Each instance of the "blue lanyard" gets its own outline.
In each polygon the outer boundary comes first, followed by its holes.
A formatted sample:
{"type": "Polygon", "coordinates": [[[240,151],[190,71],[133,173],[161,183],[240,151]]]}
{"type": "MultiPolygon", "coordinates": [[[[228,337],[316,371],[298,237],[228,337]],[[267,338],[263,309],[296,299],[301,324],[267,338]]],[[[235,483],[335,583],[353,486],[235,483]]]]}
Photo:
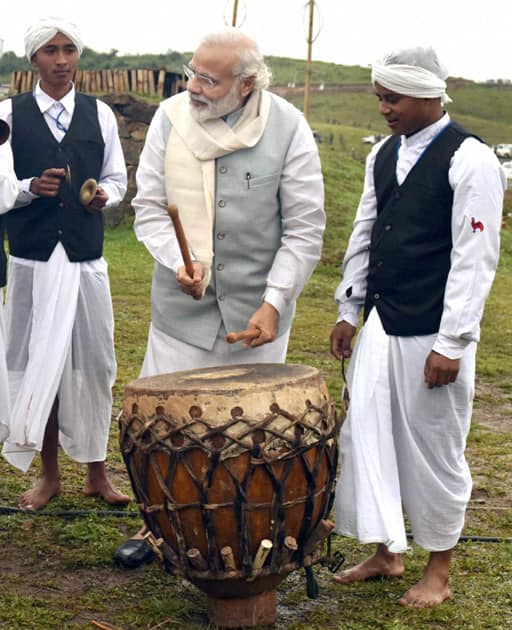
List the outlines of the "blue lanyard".
{"type": "MultiPolygon", "coordinates": [[[[65,109],[64,105],[60,102],[61,108],[61,109],[56,117],[52,116],[49,112],[49,108],[46,112],[51,119],[55,122],[57,129],[63,132],[63,133],[67,133],[68,129],[63,124],[60,120],[61,115],[64,113],[65,109]]],[[[34,88],[33,92],[33,96],[36,101],[36,92],[34,88]]]]}
{"type": "Polygon", "coordinates": [[[57,129],[65,133],[67,133],[68,129],[63,124],[60,120],[61,115],[65,112],[65,108],[61,103],[61,109],[57,116],[58,117],[53,117],[50,113],[49,115],[55,122],[57,129]]]}

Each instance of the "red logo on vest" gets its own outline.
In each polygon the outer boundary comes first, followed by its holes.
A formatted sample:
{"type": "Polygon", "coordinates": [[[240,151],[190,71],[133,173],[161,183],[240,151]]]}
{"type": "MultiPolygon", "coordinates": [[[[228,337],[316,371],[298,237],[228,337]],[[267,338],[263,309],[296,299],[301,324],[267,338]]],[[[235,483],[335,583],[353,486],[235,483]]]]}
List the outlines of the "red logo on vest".
{"type": "Polygon", "coordinates": [[[474,233],[475,232],[478,230],[481,232],[484,230],[484,224],[480,221],[476,221],[474,217],[472,217],[471,221],[471,225],[474,233]]]}

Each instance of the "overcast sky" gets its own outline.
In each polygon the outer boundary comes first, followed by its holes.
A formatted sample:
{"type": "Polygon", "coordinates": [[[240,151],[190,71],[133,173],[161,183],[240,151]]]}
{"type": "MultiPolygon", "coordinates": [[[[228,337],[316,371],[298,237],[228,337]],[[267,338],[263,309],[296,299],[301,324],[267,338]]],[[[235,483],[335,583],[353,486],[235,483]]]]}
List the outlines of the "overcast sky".
{"type": "MultiPolygon", "coordinates": [[[[313,59],[343,64],[367,66],[390,47],[409,43],[433,44],[452,76],[462,76],[473,80],[512,79],[512,26],[510,0],[415,0],[387,2],[380,0],[316,0],[315,33],[317,37],[313,45],[313,59]]],[[[62,7],[62,12],[48,9],[50,5],[39,0],[16,0],[3,12],[0,21],[0,37],[3,41],[3,50],[23,54],[23,38],[27,26],[38,17],[51,14],[72,19],[81,28],[86,45],[99,52],[107,52],[114,48],[121,53],[161,53],[170,49],[182,52],[193,50],[202,34],[231,23],[234,0],[141,0],[137,2],[113,0],[80,0],[52,5],[62,7]]],[[[264,54],[303,58],[307,55],[306,33],[308,0],[238,0],[238,23],[245,17],[241,28],[258,41],[264,54]]]]}

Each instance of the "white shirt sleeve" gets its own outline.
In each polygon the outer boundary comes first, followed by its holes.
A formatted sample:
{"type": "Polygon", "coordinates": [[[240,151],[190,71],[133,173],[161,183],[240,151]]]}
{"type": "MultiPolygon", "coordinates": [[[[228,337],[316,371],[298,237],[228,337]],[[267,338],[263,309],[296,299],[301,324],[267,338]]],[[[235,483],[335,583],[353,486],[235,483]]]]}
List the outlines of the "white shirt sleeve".
{"type": "Polygon", "coordinates": [[[323,233],[325,228],[324,195],[323,181],[318,150],[312,132],[302,115],[288,151],[281,177],[279,192],[281,206],[282,228],[281,245],[277,251],[267,279],[267,287],[263,299],[274,306],[279,312],[298,297],[312,273],[321,255],[323,233]]]}
{"type": "Polygon", "coordinates": [[[18,193],[18,184],[13,165],[13,159],[10,144],[7,142],[0,146],[0,214],[5,213],[13,207],[18,193]]]}
{"type": "Polygon", "coordinates": [[[108,199],[105,207],[112,207],[118,205],[122,200],[126,193],[127,187],[127,172],[121,143],[118,131],[117,121],[113,112],[107,104],[97,99],[98,111],[98,118],[103,139],[105,144],[104,151],[103,162],[98,182],[108,195],[108,199]]]}
{"type": "Polygon", "coordinates": [[[176,272],[183,262],[175,232],[167,212],[167,198],[164,173],[165,154],[168,140],[172,125],[160,106],[154,116],[148,129],[144,146],[139,158],[139,162],[136,175],[137,193],[132,203],[135,213],[134,229],[137,239],[143,243],[156,261],[176,272]]]}
{"type": "Polygon", "coordinates": [[[493,281],[498,261],[500,241],[499,234],[502,218],[503,196],[506,185],[506,179],[497,159],[489,147],[473,138],[467,138],[453,156],[449,172],[449,181],[454,193],[452,213],[452,242],[451,263],[446,285],[443,313],[437,338],[432,350],[453,359],[460,358],[468,342],[479,340],[480,325],[485,303],[493,281]]]}
{"type": "MultiPolygon", "coordinates": [[[[30,183],[33,178],[29,178],[24,180],[17,180],[17,195],[13,207],[21,207],[29,204],[36,196],[29,192],[30,183]]],[[[12,103],[11,99],[5,99],[0,102],[0,118],[4,120],[12,130],[12,103]]],[[[11,135],[9,138],[9,144],[11,141],[11,135]]]]}
{"type": "Polygon", "coordinates": [[[357,328],[361,311],[364,305],[367,286],[367,280],[369,261],[369,249],[372,229],[377,216],[377,204],[373,171],[377,153],[383,142],[381,142],[374,146],[366,159],[366,165],[363,192],[359,203],[353,228],[345,255],[342,267],[343,278],[335,292],[335,299],[338,305],[338,315],[337,322],[344,320],[357,328]]]}

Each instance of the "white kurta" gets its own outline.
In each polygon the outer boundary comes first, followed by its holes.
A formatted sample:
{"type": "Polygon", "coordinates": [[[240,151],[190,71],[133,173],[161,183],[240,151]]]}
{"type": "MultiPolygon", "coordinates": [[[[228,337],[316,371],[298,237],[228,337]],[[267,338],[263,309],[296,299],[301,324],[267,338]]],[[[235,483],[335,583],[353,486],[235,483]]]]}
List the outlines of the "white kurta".
{"type": "Polygon", "coordinates": [[[59,242],[47,262],[32,261],[11,257],[7,298],[7,360],[10,384],[12,413],[9,440],[4,444],[3,455],[10,463],[23,470],[27,470],[36,452],[41,451],[47,420],[56,396],[59,400],[58,420],[59,426],[59,442],[66,453],[76,461],[83,463],[105,460],[112,405],[111,389],[115,381],[116,366],[113,342],[113,316],[106,263],[103,259],[90,262],[70,263],[62,246],[59,242]]]}
{"type": "MultiPolygon", "coordinates": [[[[101,259],[71,264],[59,242],[47,262],[35,261],[10,257],[6,316],[7,338],[7,361],[9,373],[11,406],[10,436],[3,449],[3,455],[12,464],[23,470],[27,470],[36,452],[41,450],[47,420],[56,396],[59,400],[58,422],[60,443],[66,453],[81,463],[105,460],[111,415],[112,397],[111,391],[116,371],[113,334],[113,316],[106,261],[101,259]]],[[[105,144],[105,154],[98,182],[109,196],[109,206],[120,202],[126,191],[126,169],[114,114],[107,105],[98,101],[99,124],[105,144]]],[[[56,126],[52,113],[54,101],[38,87],[35,92],[36,101],[54,137],[60,142],[65,133],[56,126]]],[[[59,122],[67,129],[74,110],[74,88],[60,102],[66,109],[59,122]]],[[[17,206],[27,205],[35,197],[29,191],[30,179],[19,182],[17,206]]],[[[0,116],[11,122],[12,103],[9,99],[0,104],[0,116]]]]}
{"type": "Polygon", "coordinates": [[[8,380],[8,372],[5,357],[5,349],[6,345],[5,334],[4,311],[3,296],[3,288],[0,288],[0,444],[8,437],[10,417],[10,402],[8,380]]]}
{"type": "MultiPolygon", "coordinates": [[[[5,360],[5,339],[3,295],[3,288],[0,287],[0,444],[6,439],[8,432],[8,427],[10,415],[10,407],[7,368],[5,360]]],[[[13,207],[16,199],[18,188],[16,177],[13,168],[13,161],[9,143],[0,146],[0,214],[3,214],[13,207]]],[[[0,243],[0,247],[3,247],[3,243],[0,243]]]]}
{"type": "Polygon", "coordinates": [[[471,477],[464,453],[472,412],[476,343],[470,343],[463,352],[459,374],[455,383],[438,388],[428,389],[422,380],[425,360],[437,335],[404,337],[390,336],[385,333],[376,310],[372,310],[359,336],[347,375],[348,387],[351,394],[349,412],[340,434],[342,461],[341,474],[337,484],[334,509],[337,533],[354,537],[365,543],[384,543],[393,554],[403,552],[408,548],[402,510],[402,505],[410,521],[415,542],[429,551],[441,551],[452,548],[458,540],[464,521],[465,508],[471,492],[471,477]]]}
{"type": "MultiPolygon", "coordinates": [[[[402,509],[407,513],[416,543],[430,551],[442,551],[455,546],[462,529],[466,505],[471,493],[471,476],[463,453],[470,425],[474,387],[475,354],[481,316],[494,277],[499,251],[499,235],[505,179],[499,164],[489,148],[474,139],[466,139],[453,156],[448,175],[454,194],[452,214],[452,253],[440,330],[434,335],[403,337],[385,335],[376,308],[372,310],[355,346],[348,377],[351,397],[349,412],[341,433],[342,468],[335,499],[336,531],[365,541],[384,543],[394,553],[407,549],[402,509]],[[429,390],[424,382],[424,363],[431,349],[450,358],[461,358],[460,371],[455,383],[429,390]],[[472,219],[485,225],[483,230],[472,230],[472,219]]],[[[339,312],[338,321],[345,320],[356,327],[365,296],[371,231],[377,212],[373,170],[378,144],[368,156],[364,189],[344,262],[344,277],[336,291],[339,312]]],[[[402,137],[397,166],[397,180],[401,184],[430,141],[450,119],[446,114],[440,121],[408,138],[402,137]]]]}
{"type": "MultiPolygon", "coordinates": [[[[263,300],[273,305],[279,313],[291,301],[296,299],[306,284],[318,259],[325,222],[323,182],[316,144],[307,122],[301,117],[282,169],[280,190],[283,236],[268,276],[263,300]]],[[[159,263],[176,272],[183,263],[175,233],[167,213],[167,200],[164,171],[165,156],[171,125],[163,110],[159,107],[150,125],[137,171],[137,194],[132,203],[136,214],[134,225],[136,236],[159,263]]],[[[192,368],[214,364],[265,362],[284,362],[290,330],[274,342],[255,349],[243,349],[240,343],[240,352],[228,352],[228,345],[223,338],[223,329],[219,332],[213,354],[168,336],[152,325],[149,332],[148,345],[143,371],[146,375],[155,373],[154,367],[172,364],[177,369],[187,369],[181,366],[192,364],[192,368]],[[174,348],[183,353],[181,359],[176,359],[174,348]]],[[[226,121],[231,127],[240,115],[240,110],[228,116],[226,121]]]]}

